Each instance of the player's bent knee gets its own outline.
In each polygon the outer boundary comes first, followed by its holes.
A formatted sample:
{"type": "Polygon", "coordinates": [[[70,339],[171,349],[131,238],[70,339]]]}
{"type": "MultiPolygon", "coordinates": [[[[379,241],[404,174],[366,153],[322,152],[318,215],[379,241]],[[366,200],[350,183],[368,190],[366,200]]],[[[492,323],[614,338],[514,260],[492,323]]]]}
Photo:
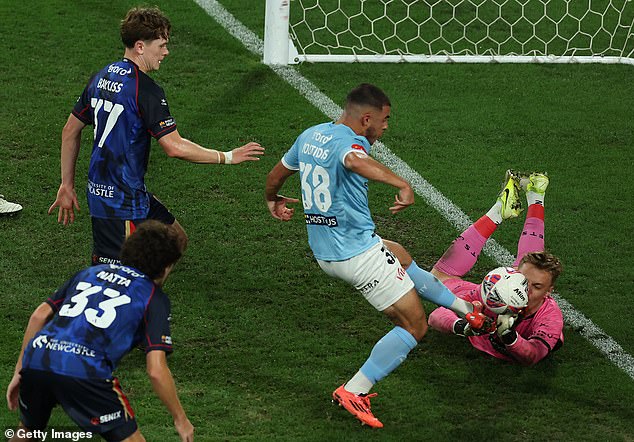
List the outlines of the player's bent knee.
{"type": "Polygon", "coordinates": [[[394,324],[399,326],[404,329],[413,336],[416,341],[420,342],[426,334],[429,327],[427,323],[426,317],[423,313],[422,315],[416,315],[416,317],[408,317],[400,318],[400,320],[393,320],[394,324]]]}

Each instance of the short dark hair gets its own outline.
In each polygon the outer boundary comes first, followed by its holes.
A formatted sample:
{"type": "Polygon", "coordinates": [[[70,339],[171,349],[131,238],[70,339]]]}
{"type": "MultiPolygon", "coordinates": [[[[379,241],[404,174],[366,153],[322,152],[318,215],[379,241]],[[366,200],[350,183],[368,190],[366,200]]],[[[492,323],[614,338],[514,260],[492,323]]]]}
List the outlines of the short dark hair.
{"type": "Polygon", "coordinates": [[[155,40],[161,38],[169,39],[171,28],[171,24],[168,18],[156,7],[148,8],[136,7],[129,10],[126,16],[121,22],[120,30],[122,43],[128,48],[132,48],[136,41],[142,40],[143,41],[155,40]]]}
{"type": "Polygon", "coordinates": [[[372,84],[367,83],[363,83],[351,90],[346,98],[346,107],[350,105],[359,105],[370,106],[381,111],[384,106],[392,106],[389,97],[378,87],[372,84]]]}
{"type": "Polygon", "coordinates": [[[125,241],[122,247],[120,258],[123,265],[132,267],[140,271],[152,279],[160,277],[166,268],[180,259],[182,253],[177,232],[170,226],[158,221],[152,220],[148,220],[140,224],[137,228],[125,241]]]}
{"type": "Polygon", "coordinates": [[[539,251],[537,252],[531,252],[526,254],[520,261],[520,266],[525,263],[530,263],[540,270],[546,271],[551,274],[551,281],[553,285],[563,270],[563,267],[559,259],[551,253],[544,251],[539,251]]]}

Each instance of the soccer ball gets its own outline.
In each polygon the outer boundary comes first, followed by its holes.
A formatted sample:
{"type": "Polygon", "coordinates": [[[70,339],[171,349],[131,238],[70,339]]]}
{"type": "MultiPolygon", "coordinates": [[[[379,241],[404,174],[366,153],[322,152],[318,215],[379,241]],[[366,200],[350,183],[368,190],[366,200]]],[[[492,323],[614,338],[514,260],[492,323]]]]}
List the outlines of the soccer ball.
{"type": "Polygon", "coordinates": [[[499,267],[489,272],[485,277],[481,285],[481,297],[484,304],[488,309],[497,314],[505,314],[509,313],[516,314],[522,309],[527,306],[528,300],[528,282],[522,273],[510,267],[499,267]]]}

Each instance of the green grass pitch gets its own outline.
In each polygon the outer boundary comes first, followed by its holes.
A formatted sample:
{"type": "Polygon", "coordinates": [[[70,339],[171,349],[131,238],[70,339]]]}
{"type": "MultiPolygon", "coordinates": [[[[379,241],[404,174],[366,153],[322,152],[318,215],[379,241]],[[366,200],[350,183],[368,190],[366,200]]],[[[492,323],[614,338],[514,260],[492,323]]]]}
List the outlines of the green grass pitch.
{"type": "MultiPolygon", "coordinates": [[[[323,440],[632,441],[634,380],[568,325],[564,347],[534,368],[515,367],[483,356],[460,339],[431,331],[398,370],[377,385],[372,409],[386,426],[377,432],[362,427],[344,411],[330,404],[330,392],[358,370],[376,341],[391,328],[351,287],[325,276],[311,257],[301,216],[284,225],[270,218],[263,199],[264,177],[304,128],[328,119],[247,50],[192,1],[155,1],[173,20],[171,53],[154,77],[164,88],[182,135],[209,147],[227,150],[255,139],[268,149],[260,162],[234,167],[195,165],[168,158],[155,143],[146,184],[174,213],[190,236],[190,247],[164,288],[172,297],[175,352],[168,360],[199,441],[323,440]]],[[[552,178],[546,198],[546,247],[561,257],[566,269],[558,284],[558,293],[621,345],[625,354],[634,354],[630,313],[634,310],[634,215],[632,211],[634,148],[632,67],[596,65],[419,65],[305,64],[296,69],[339,105],[349,89],[361,82],[377,83],[390,95],[394,108],[384,143],[474,220],[493,204],[505,169],[546,170],[552,178]]],[[[82,210],[73,226],[63,227],[45,214],[59,186],[59,151],[61,128],[90,75],[123,53],[118,37],[118,23],[135,1],[0,2],[0,193],[26,207],[18,217],[0,218],[0,342],[0,386],[7,388],[30,312],[75,271],[88,263],[91,245],[90,222],[84,193],[91,131],[86,129],[75,182],[82,210]]],[[[378,234],[406,245],[421,267],[430,268],[459,232],[419,198],[416,204],[396,217],[388,214],[394,191],[377,183],[369,188],[378,234]]],[[[170,417],[151,390],[142,353],[135,351],[125,358],[117,372],[148,441],[178,440],[170,417]]],[[[225,0],[221,3],[254,33],[263,36],[264,1],[225,0]]],[[[522,222],[507,222],[493,236],[513,253],[522,222]]],[[[495,262],[483,255],[469,278],[479,279],[495,262]]],[[[18,416],[1,407],[0,428],[16,426],[18,416]]],[[[283,192],[289,196],[300,196],[298,180],[294,176],[283,192]]],[[[53,426],[70,425],[59,410],[50,419],[53,426]]]]}

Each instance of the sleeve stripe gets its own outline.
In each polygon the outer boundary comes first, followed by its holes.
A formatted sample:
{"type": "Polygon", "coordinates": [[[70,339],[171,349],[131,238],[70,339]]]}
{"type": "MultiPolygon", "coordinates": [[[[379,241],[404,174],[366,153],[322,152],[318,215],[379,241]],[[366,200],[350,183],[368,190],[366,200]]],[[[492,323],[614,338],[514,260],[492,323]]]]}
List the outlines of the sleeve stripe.
{"type": "Polygon", "coordinates": [[[156,134],[149,130],[150,135],[157,139],[164,135],[165,135],[172,132],[172,131],[176,130],[177,127],[175,123],[173,126],[170,126],[166,128],[161,131],[157,132],[156,134]]]}
{"type": "Polygon", "coordinates": [[[92,122],[83,114],[88,110],[89,106],[84,107],[79,113],[74,110],[72,112],[73,115],[81,121],[86,124],[90,124],[92,122]]]}
{"type": "Polygon", "coordinates": [[[52,298],[48,298],[46,301],[47,304],[52,307],[52,309],[56,312],[58,311],[60,306],[63,302],[65,298],[64,298],[57,300],[53,300],[52,298]]]}
{"type": "Polygon", "coordinates": [[[538,340],[544,344],[548,349],[549,353],[550,351],[551,353],[552,349],[548,343],[543,339],[539,337],[534,336],[532,337],[531,337],[527,340],[531,340],[533,339],[538,340]]]}
{"type": "Polygon", "coordinates": [[[144,318],[143,316],[145,336],[147,343],[146,348],[147,348],[154,344],[152,344],[149,334],[147,332],[147,310],[149,305],[151,301],[154,296],[156,287],[153,284],[152,291],[152,292],[145,307],[144,318]]]}
{"type": "Polygon", "coordinates": [[[298,168],[292,167],[288,164],[287,163],[283,157],[282,156],[281,162],[283,165],[285,167],[290,170],[294,171],[298,171],[300,169],[298,168]]]}
{"type": "Polygon", "coordinates": [[[148,353],[155,350],[160,350],[168,352],[173,352],[173,349],[171,345],[163,344],[156,344],[149,346],[145,347],[145,352],[148,353]]]}
{"type": "Polygon", "coordinates": [[[141,112],[138,101],[139,89],[139,75],[137,66],[133,64],[135,71],[136,76],[135,77],[136,86],[135,93],[135,101],[137,109],[139,116],[141,116],[141,112]]]}

